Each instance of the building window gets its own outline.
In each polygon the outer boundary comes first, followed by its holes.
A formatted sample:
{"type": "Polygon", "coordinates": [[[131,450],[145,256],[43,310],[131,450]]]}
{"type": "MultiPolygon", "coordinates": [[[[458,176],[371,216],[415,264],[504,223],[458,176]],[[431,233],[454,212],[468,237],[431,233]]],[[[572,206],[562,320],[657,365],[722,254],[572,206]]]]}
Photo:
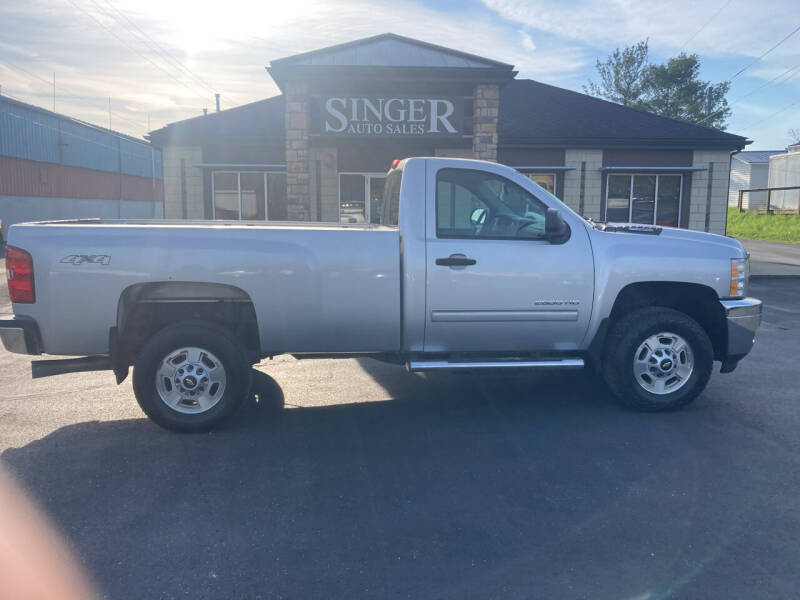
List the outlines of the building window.
{"type": "Polygon", "coordinates": [[[526,177],[544,189],[552,195],[556,195],[556,177],[554,173],[542,173],[526,172],[528,173],[523,173],[526,177]]]}
{"type": "Polygon", "coordinates": [[[340,223],[354,224],[359,223],[367,223],[376,224],[380,223],[383,207],[383,201],[386,182],[386,175],[382,173],[339,173],[339,219],[340,223]]]}
{"type": "Polygon", "coordinates": [[[233,172],[229,171],[216,171],[212,173],[213,205],[213,218],[219,220],[273,220],[282,221],[287,219],[286,175],[282,173],[254,171],[233,172]]]}
{"type": "Polygon", "coordinates": [[[611,174],[607,176],[606,197],[606,222],[625,222],[678,227],[680,222],[680,213],[682,186],[682,175],[665,175],[643,174],[629,175],[611,174]]]}

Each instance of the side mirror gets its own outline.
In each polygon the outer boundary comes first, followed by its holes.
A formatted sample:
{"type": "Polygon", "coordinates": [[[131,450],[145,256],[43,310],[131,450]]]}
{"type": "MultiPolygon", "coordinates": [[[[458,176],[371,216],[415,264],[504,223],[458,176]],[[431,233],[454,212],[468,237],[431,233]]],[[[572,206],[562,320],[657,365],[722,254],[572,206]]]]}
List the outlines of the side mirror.
{"type": "Polygon", "coordinates": [[[545,224],[545,231],[548,241],[553,244],[563,244],[568,240],[571,234],[571,230],[559,210],[552,208],[548,208],[546,213],[545,224]]]}

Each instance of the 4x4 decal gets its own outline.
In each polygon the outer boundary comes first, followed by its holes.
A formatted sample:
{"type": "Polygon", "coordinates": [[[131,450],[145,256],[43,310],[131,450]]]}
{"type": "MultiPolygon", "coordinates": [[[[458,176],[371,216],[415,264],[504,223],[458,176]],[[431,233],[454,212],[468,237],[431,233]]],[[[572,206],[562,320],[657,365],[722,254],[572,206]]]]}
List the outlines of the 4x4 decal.
{"type": "Polygon", "coordinates": [[[79,255],[74,254],[63,257],[60,262],[76,265],[80,265],[85,263],[107,265],[110,263],[111,255],[79,255]]]}

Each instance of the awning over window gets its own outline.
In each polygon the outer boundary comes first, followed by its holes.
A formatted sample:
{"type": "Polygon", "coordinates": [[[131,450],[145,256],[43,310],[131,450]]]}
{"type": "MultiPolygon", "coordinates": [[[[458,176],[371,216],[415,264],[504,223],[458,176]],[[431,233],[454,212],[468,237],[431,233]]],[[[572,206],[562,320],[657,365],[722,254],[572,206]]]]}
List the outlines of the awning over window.
{"type": "Polygon", "coordinates": [[[278,170],[285,170],[286,166],[286,163],[266,164],[240,163],[198,163],[191,166],[198,168],[229,169],[254,169],[263,170],[267,169],[278,170]]]}
{"type": "Polygon", "coordinates": [[[558,172],[565,171],[574,170],[577,168],[573,166],[527,166],[507,165],[519,171],[538,172],[558,172]]]}
{"type": "Polygon", "coordinates": [[[604,172],[616,173],[679,173],[701,171],[707,171],[708,167],[696,166],[607,166],[599,169],[604,172]]]}

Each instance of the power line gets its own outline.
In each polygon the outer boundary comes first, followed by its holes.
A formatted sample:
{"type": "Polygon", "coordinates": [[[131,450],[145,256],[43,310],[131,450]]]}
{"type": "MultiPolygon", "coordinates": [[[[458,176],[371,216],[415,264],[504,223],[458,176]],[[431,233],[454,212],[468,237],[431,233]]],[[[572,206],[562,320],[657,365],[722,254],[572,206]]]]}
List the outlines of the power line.
{"type": "Polygon", "coordinates": [[[184,71],[196,80],[199,84],[212,93],[216,93],[216,88],[212,85],[208,84],[172,55],[159,44],[121,11],[108,0],[104,2],[121,18],[132,27],[136,29],[138,33],[132,31],[123,24],[118,18],[104,10],[95,0],[91,2],[105,14],[116,21],[119,25],[135,36],[143,39],[144,43],[153,50],[166,61],[170,61],[180,69],[184,71]]]}
{"type": "Polygon", "coordinates": [[[201,94],[184,82],[178,79],[153,60],[130,45],[122,38],[115,33],[112,29],[107,26],[73,0],[66,0],[72,5],[94,21],[98,25],[109,33],[127,48],[146,60],[151,64],[166,74],[169,78],[178,83],[205,101],[209,99],[201,94]]]}
{"type": "MultiPolygon", "coordinates": [[[[205,89],[213,93],[217,93],[216,87],[206,82],[198,75],[171,53],[162,46],[146,32],[120,10],[109,0],[105,0],[106,4],[127,23],[137,31],[133,31],[113,15],[108,12],[94,0],[92,0],[93,4],[106,15],[115,21],[130,33],[139,38],[152,50],[166,62],[170,63],[189,76],[205,89]]],[[[223,96],[234,106],[237,105],[229,97],[223,96]]]]}
{"type": "MultiPolygon", "coordinates": [[[[694,123],[698,125],[718,115],[726,110],[730,106],[735,105],[759,91],[767,87],[780,78],[790,72],[800,69],[800,64],[791,67],[772,79],[744,95],[737,98],[730,102],[727,106],[712,113],[700,120],[694,123]]],[[[784,83],[795,76],[791,75],[779,83],[784,83]]]]}
{"type": "Polygon", "coordinates": [[[800,31],[800,25],[778,42],[746,66],[733,75],[729,80],[729,82],[744,72],[774,50],[799,31],[800,31]]]}
{"type": "Polygon", "coordinates": [[[776,111],[757,121],[749,125],[742,128],[743,130],[750,129],[782,113],[796,105],[800,104],[800,100],[797,100],[776,111]]]}
{"type": "MultiPolygon", "coordinates": [[[[735,102],[739,102],[744,99],[750,96],[764,88],[767,87],[784,75],[791,72],[800,69],[800,64],[791,67],[772,79],[758,87],[752,90],[746,94],[736,99],[735,102]]],[[[783,83],[794,77],[793,75],[779,83],[783,83]]]]}
{"type": "Polygon", "coordinates": [[[681,47],[681,51],[701,32],[733,1],[729,0],[715,12],[710,19],[703,24],[698,30],[688,38],[681,47]]]}

